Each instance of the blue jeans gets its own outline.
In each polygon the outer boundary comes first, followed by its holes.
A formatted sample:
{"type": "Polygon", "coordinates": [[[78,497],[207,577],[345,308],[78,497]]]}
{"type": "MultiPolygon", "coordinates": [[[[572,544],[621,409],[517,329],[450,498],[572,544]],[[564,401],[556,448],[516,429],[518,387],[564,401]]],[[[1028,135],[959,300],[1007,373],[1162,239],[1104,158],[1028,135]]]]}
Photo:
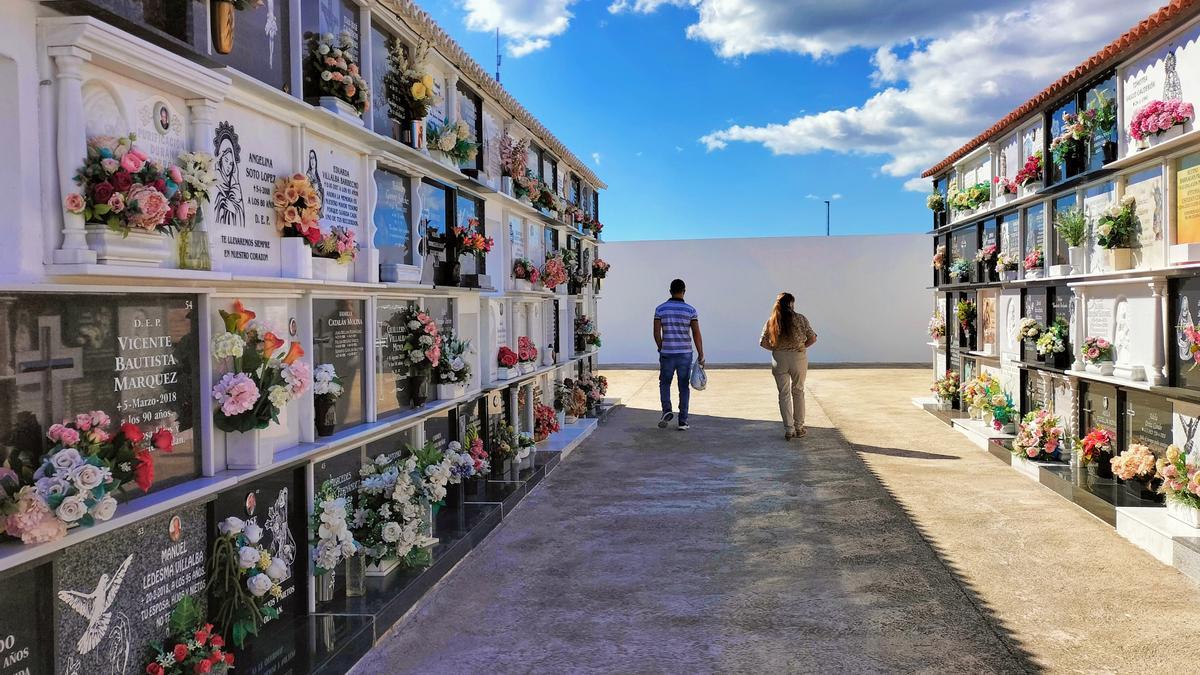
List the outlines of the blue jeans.
{"type": "Polygon", "coordinates": [[[672,411],[671,391],[672,378],[677,379],[679,394],[679,408],[678,423],[682,425],[687,423],[690,392],[690,372],[692,361],[692,352],[686,353],[660,354],[660,376],[659,381],[662,412],[667,413],[672,411]]]}

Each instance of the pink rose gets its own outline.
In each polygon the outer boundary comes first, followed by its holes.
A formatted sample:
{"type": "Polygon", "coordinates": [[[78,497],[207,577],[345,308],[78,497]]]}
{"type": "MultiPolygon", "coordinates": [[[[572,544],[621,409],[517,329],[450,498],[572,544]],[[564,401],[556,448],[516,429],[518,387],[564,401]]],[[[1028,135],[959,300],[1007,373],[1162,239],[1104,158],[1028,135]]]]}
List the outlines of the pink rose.
{"type": "Polygon", "coordinates": [[[176,218],[183,221],[187,221],[190,216],[190,203],[185,201],[178,203],[176,210],[176,218]]]}
{"type": "Polygon", "coordinates": [[[93,426],[102,427],[107,426],[111,421],[108,415],[103,411],[98,410],[90,412],[90,415],[93,426]]]}
{"type": "Polygon", "coordinates": [[[172,165],[169,170],[169,175],[172,181],[178,185],[183,185],[183,179],[181,171],[178,166],[172,165]]]}
{"type": "Polygon", "coordinates": [[[66,196],[64,203],[66,210],[71,213],[76,214],[82,213],[85,207],[85,201],[82,195],[78,193],[71,193],[66,196]]]}
{"type": "Polygon", "coordinates": [[[145,161],[134,151],[126,153],[120,160],[121,169],[122,168],[131,173],[137,173],[143,168],[145,161]]]}
{"type": "Polygon", "coordinates": [[[92,424],[91,416],[88,414],[77,414],[75,420],[75,424],[78,429],[82,431],[87,431],[91,428],[92,424]]]}
{"type": "Polygon", "coordinates": [[[67,428],[62,424],[54,424],[47,430],[47,436],[51,441],[58,442],[61,440],[62,432],[67,428]]]}
{"type": "Polygon", "coordinates": [[[78,431],[69,427],[63,427],[59,435],[59,441],[66,447],[74,447],[80,440],[80,435],[78,431]]]}
{"type": "Polygon", "coordinates": [[[134,185],[129,194],[130,201],[137,204],[139,213],[128,217],[131,225],[148,230],[153,230],[161,225],[170,210],[170,204],[165,196],[151,185],[134,185]]]}
{"type": "Polygon", "coordinates": [[[107,203],[113,213],[120,213],[124,211],[125,205],[124,196],[120,193],[114,193],[109,199],[107,203]]]}
{"type": "Polygon", "coordinates": [[[110,158],[105,158],[100,161],[102,167],[107,174],[112,174],[116,172],[120,166],[120,164],[117,160],[110,158]]]}

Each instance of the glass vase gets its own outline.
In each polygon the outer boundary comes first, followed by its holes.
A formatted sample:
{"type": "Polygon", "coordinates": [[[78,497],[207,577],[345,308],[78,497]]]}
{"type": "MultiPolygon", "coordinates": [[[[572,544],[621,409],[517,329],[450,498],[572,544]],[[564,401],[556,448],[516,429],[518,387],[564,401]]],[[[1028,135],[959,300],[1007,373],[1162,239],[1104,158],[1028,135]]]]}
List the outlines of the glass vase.
{"type": "Polygon", "coordinates": [[[364,596],[366,591],[365,580],[365,556],[361,555],[354,555],[346,560],[346,593],[347,597],[360,597],[364,596]]]}
{"type": "Polygon", "coordinates": [[[176,234],[179,264],[179,269],[199,270],[206,271],[211,270],[212,265],[207,234],[203,229],[180,229],[176,234]]]}

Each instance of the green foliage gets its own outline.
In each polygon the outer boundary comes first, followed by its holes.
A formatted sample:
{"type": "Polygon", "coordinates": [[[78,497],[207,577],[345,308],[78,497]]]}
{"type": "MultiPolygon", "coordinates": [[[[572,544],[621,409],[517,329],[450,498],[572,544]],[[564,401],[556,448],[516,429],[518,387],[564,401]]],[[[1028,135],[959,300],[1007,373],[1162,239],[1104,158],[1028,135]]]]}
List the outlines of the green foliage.
{"type": "Polygon", "coordinates": [[[1056,229],[1070,247],[1083,246],[1088,234],[1088,222],[1083,210],[1079,206],[1074,206],[1056,214],[1055,221],[1056,229]]]}

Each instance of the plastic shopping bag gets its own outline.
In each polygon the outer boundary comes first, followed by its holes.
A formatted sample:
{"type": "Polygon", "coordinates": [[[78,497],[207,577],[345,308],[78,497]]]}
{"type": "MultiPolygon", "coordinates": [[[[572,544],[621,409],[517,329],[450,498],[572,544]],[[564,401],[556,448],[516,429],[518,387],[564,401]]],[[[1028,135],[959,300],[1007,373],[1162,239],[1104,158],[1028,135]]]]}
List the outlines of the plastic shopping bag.
{"type": "Polygon", "coordinates": [[[698,391],[703,391],[707,385],[707,376],[703,366],[697,361],[692,364],[690,379],[691,387],[698,391]]]}

